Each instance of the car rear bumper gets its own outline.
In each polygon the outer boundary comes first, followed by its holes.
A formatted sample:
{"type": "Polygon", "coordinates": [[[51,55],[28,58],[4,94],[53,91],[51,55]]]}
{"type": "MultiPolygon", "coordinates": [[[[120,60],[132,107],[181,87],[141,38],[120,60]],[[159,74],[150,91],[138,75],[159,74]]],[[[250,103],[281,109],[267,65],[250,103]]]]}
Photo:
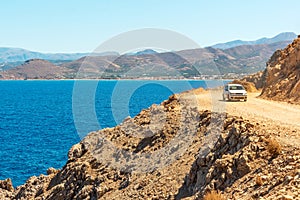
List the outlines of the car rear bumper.
{"type": "Polygon", "coordinates": [[[247,99],[247,96],[231,96],[230,94],[229,99],[232,100],[243,100],[247,99]]]}

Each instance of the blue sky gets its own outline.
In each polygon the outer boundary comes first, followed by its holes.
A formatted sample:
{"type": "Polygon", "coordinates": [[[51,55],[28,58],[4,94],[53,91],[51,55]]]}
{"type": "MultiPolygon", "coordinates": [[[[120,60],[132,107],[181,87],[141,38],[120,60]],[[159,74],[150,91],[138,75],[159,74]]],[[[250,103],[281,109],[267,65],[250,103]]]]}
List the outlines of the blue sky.
{"type": "Polygon", "coordinates": [[[144,28],[157,28],[166,29],[178,32],[194,40],[201,46],[207,46],[236,39],[253,40],[262,37],[272,37],[281,32],[290,31],[300,35],[300,1],[296,0],[217,0],[188,0],[184,1],[174,0],[129,0],[125,1],[117,0],[42,0],[5,0],[0,2],[0,22],[1,26],[0,37],[0,47],[18,47],[41,52],[91,52],[103,42],[118,34],[128,31],[144,28]]]}

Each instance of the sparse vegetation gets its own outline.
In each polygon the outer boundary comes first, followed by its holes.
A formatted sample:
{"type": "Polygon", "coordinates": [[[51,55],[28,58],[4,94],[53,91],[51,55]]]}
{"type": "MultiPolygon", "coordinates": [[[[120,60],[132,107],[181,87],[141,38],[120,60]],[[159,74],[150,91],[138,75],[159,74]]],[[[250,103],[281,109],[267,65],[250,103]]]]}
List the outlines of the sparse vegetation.
{"type": "Polygon", "coordinates": [[[222,195],[222,194],[217,191],[213,190],[214,191],[209,192],[204,196],[203,200],[225,200],[225,199],[222,195]]]}
{"type": "Polygon", "coordinates": [[[267,145],[267,149],[270,154],[274,157],[277,156],[281,153],[282,149],[282,147],[278,141],[274,139],[270,138],[269,140],[268,138],[267,145]]]}
{"type": "Polygon", "coordinates": [[[258,175],[258,177],[257,175],[255,181],[257,186],[262,186],[263,185],[263,181],[261,177],[261,176],[258,175]]]}

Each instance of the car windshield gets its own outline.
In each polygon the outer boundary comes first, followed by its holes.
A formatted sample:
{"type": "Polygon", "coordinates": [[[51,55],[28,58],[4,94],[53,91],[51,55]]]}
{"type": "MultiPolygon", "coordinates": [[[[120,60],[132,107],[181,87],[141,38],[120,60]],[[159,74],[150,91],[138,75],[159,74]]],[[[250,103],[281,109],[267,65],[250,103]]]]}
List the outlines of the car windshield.
{"type": "Polygon", "coordinates": [[[245,89],[241,86],[231,86],[230,85],[229,90],[243,90],[245,89]]]}

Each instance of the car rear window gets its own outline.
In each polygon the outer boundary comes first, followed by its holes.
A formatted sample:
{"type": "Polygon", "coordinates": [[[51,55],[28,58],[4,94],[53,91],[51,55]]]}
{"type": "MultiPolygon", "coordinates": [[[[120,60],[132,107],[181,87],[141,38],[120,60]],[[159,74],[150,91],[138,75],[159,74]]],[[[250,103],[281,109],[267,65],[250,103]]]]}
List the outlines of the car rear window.
{"type": "Polygon", "coordinates": [[[229,89],[232,90],[243,90],[245,89],[241,86],[230,86],[229,89]]]}

